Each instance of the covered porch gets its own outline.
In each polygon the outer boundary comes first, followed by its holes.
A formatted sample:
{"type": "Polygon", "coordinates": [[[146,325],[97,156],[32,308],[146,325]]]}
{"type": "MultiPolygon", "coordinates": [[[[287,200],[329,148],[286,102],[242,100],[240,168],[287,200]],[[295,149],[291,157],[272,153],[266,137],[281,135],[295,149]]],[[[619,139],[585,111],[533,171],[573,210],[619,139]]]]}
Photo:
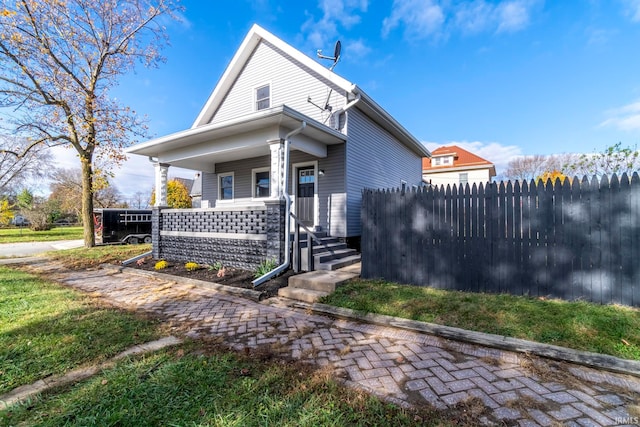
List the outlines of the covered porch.
{"type": "Polygon", "coordinates": [[[346,136],[283,105],[229,121],[196,127],[129,148],[128,153],[148,156],[154,163],[155,173],[156,203],[153,209],[153,256],[157,258],[213,264],[217,262],[236,267],[253,269],[266,260],[272,260],[280,264],[285,260],[285,232],[290,228],[288,210],[298,214],[309,227],[316,227],[322,223],[320,216],[327,216],[325,198],[319,199],[323,163],[344,144],[346,136]],[[167,207],[167,183],[171,166],[202,172],[202,200],[200,209],[171,209],[167,207]]]}

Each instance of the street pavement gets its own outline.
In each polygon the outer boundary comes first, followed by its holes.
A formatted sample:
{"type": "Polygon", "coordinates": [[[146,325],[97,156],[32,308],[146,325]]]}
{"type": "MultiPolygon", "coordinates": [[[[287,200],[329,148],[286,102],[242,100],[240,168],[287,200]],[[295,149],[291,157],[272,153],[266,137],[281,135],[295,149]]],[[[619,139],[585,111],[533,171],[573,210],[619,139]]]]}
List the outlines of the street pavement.
{"type": "Polygon", "coordinates": [[[56,263],[44,260],[28,265],[29,269],[72,287],[102,298],[117,306],[152,313],[194,337],[218,337],[238,351],[267,350],[282,357],[304,360],[328,369],[348,386],[362,389],[403,406],[430,405],[445,411],[451,408],[473,408],[477,424],[531,426],[583,426],[640,425],[640,378],[445,339],[421,333],[349,320],[331,318],[280,304],[277,298],[259,302],[222,294],[210,288],[180,282],[180,278],[161,279],[140,275],[126,268],[123,272],[107,270],[67,271],[56,263]]]}
{"type": "Polygon", "coordinates": [[[8,243],[2,243],[0,238],[0,258],[7,257],[18,257],[31,256],[54,250],[60,250],[76,248],[83,246],[83,240],[67,240],[43,242],[8,243]]]}

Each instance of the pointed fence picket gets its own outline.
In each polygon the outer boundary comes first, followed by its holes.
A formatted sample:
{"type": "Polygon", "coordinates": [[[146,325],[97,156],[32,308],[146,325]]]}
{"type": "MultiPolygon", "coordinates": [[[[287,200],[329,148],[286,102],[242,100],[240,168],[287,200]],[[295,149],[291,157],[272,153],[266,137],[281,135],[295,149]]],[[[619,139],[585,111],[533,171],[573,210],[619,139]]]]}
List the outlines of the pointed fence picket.
{"type": "Polygon", "coordinates": [[[542,182],[507,182],[413,189],[364,190],[362,208],[362,276],[431,287],[479,292],[497,292],[572,300],[581,299],[605,304],[612,303],[640,307],[640,177],[635,172],[631,177],[627,175],[596,178],[571,179],[542,182]]]}

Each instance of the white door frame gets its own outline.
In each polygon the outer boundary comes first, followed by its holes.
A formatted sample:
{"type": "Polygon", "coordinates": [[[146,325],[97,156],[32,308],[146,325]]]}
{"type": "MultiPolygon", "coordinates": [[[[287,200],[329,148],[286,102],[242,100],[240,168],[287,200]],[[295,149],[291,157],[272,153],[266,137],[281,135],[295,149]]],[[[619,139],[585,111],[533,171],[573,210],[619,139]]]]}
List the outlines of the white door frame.
{"type": "Polygon", "coordinates": [[[319,183],[318,176],[318,160],[312,161],[294,163],[291,165],[292,171],[291,170],[292,192],[290,189],[290,194],[293,193],[291,208],[291,212],[296,213],[296,206],[298,182],[298,171],[300,168],[313,166],[314,170],[314,226],[319,226],[319,207],[318,184],[319,183]]]}

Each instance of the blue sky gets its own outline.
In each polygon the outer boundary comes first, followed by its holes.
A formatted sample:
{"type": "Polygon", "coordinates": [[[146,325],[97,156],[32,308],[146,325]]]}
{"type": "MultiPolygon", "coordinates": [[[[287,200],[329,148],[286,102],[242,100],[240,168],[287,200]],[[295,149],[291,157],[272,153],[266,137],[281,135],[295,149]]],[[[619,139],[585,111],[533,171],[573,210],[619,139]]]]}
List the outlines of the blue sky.
{"type": "MultiPolygon", "coordinates": [[[[320,49],[331,54],[336,40],[342,40],[342,60],[333,71],[357,84],[429,148],[457,143],[496,163],[499,174],[511,156],[600,150],[619,141],[628,147],[640,143],[640,0],[576,1],[508,0],[501,1],[407,0],[327,0],[296,2],[265,0],[231,2],[184,0],[183,22],[171,22],[166,26],[172,44],[162,52],[168,60],[157,69],[138,68],[136,74],[124,78],[115,95],[140,113],[148,115],[151,136],[159,136],[189,128],[252,24],[257,23],[311,57],[320,49]]],[[[146,159],[133,159],[117,172],[116,186],[124,193],[132,193],[131,181],[145,191],[153,186],[153,169],[146,159]]],[[[173,171],[173,175],[190,176],[191,172],[173,171]]]]}

